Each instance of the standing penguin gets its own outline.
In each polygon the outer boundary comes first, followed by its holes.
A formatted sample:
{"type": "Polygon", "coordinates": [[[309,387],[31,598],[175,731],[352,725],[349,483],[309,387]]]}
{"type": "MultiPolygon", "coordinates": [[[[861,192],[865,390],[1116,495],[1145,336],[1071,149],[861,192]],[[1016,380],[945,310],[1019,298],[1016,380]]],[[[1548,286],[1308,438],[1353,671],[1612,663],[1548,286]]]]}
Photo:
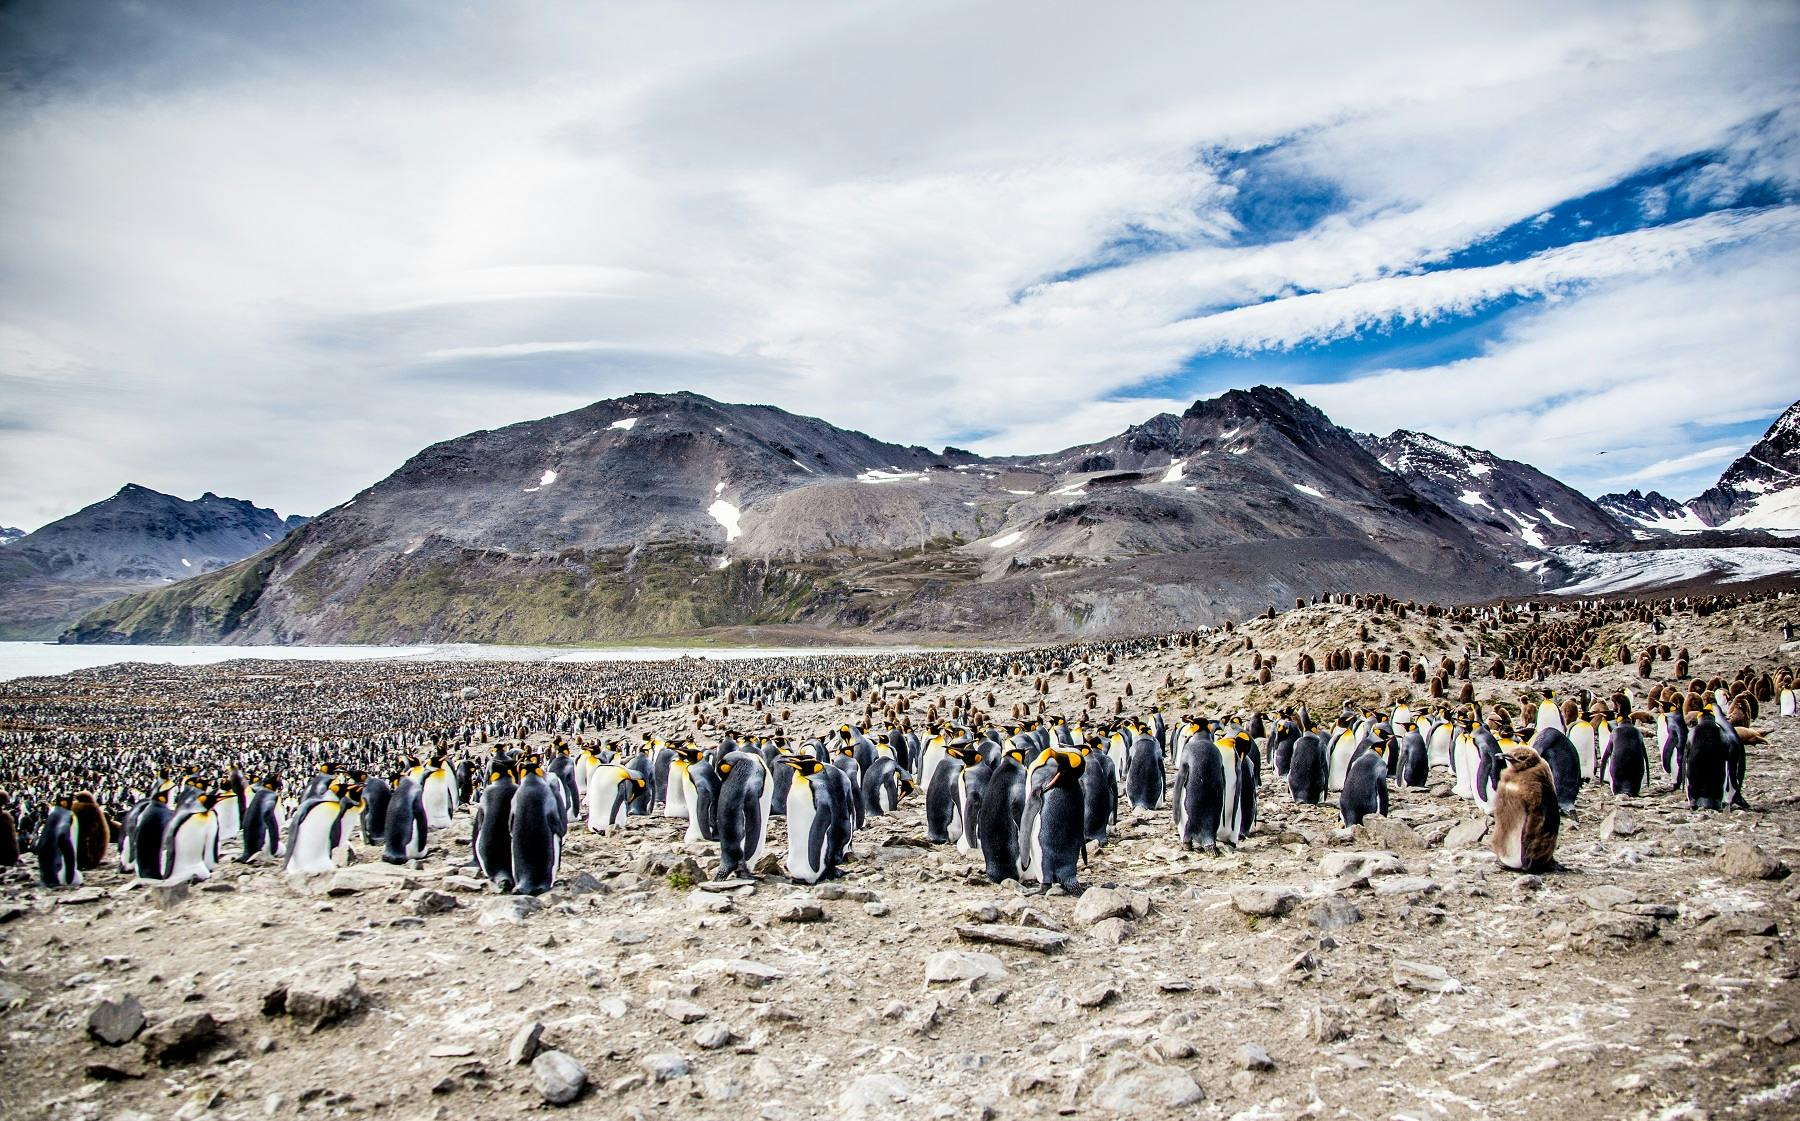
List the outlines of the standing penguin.
{"type": "Polygon", "coordinates": [[[422,789],[418,778],[408,774],[393,781],[388,807],[382,859],[386,863],[398,865],[422,858],[427,850],[428,822],[421,797],[422,789]]]}
{"type": "Polygon", "coordinates": [[[728,753],[716,766],[722,776],[716,810],[721,862],[717,879],[754,878],[756,865],[766,853],[772,784],[766,763],[758,753],[740,750],[728,753]]]}
{"type": "Polygon", "coordinates": [[[966,763],[976,755],[962,743],[940,747],[935,743],[927,746],[925,771],[930,776],[926,783],[925,802],[925,838],[928,844],[942,844],[958,840],[962,834],[964,826],[960,815],[957,795],[958,783],[966,763]]]}
{"type": "Polygon", "coordinates": [[[97,869],[104,861],[111,841],[107,817],[90,791],[78,791],[71,799],[70,811],[75,817],[78,828],[79,845],[77,855],[77,866],[83,870],[97,869]]]}
{"type": "Polygon", "coordinates": [[[625,825],[633,801],[642,798],[648,786],[647,779],[626,766],[615,763],[598,763],[590,769],[586,778],[588,825],[591,831],[606,833],[625,825]]]}
{"type": "Polygon", "coordinates": [[[1691,810],[1722,810],[1727,803],[1726,786],[1727,765],[1725,743],[1718,724],[1709,706],[1702,714],[1692,729],[1688,739],[1685,769],[1687,800],[1691,810]]]}
{"type": "Polygon", "coordinates": [[[1083,850],[1086,827],[1086,807],[1080,779],[1086,764],[1080,752],[1045,750],[1049,758],[1033,769],[1020,829],[1021,844],[1035,850],[1027,864],[1036,880],[1048,887],[1055,884],[1071,895],[1079,894],[1078,862],[1083,850]]]}
{"type": "Polygon", "coordinates": [[[1360,753],[1351,761],[1339,799],[1340,814],[1346,827],[1360,826],[1366,817],[1374,815],[1387,816],[1389,807],[1388,770],[1385,756],[1392,740],[1383,740],[1360,753]]]}
{"type": "Polygon", "coordinates": [[[1099,740],[1095,739],[1082,749],[1085,758],[1081,772],[1081,780],[1085,809],[1085,841],[1095,844],[1097,848],[1104,845],[1109,838],[1111,828],[1117,824],[1119,796],[1118,779],[1110,756],[1104,750],[1099,740]]]}
{"type": "Polygon", "coordinates": [[[472,826],[472,852],[475,864],[482,874],[502,892],[509,892],[513,889],[511,807],[518,786],[510,767],[490,771],[488,782],[482,791],[472,826]]]}
{"type": "Polygon", "coordinates": [[[174,814],[169,804],[170,793],[166,790],[158,790],[137,812],[132,830],[127,834],[130,844],[133,868],[137,880],[152,883],[161,881],[163,877],[162,859],[164,838],[174,814]]]}
{"type": "Polygon", "coordinates": [[[1643,737],[1635,723],[1625,720],[1615,727],[1601,756],[1600,767],[1604,780],[1614,795],[1640,796],[1647,777],[1649,764],[1647,751],[1643,737]]]}
{"type": "Polygon", "coordinates": [[[386,817],[393,788],[387,780],[379,776],[370,776],[363,783],[363,809],[360,815],[360,821],[364,842],[372,846],[385,843],[386,817]]]}
{"type": "Polygon", "coordinates": [[[1177,834],[1184,849],[1191,851],[1198,844],[1208,852],[1217,853],[1217,833],[1222,809],[1224,784],[1223,759],[1204,734],[1186,738],[1178,760],[1172,800],[1177,834]]]}
{"type": "Polygon", "coordinates": [[[217,792],[204,791],[177,813],[165,833],[161,863],[164,882],[170,885],[209,879],[217,851],[218,823],[214,808],[220,796],[217,792]]]}
{"type": "Polygon", "coordinates": [[[528,762],[511,801],[510,820],[511,858],[515,894],[537,896],[551,890],[558,877],[563,840],[566,833],[566,820],[562,797],[551,785],[561,781],[546,774],[540,763],[528,762]]]}
{"type": "Polygon", "coordinates": [[[1418,728],[1417,721],[1405,725],[1405,735],[1399,739],[1398,777],[1401,785],[1411,788],[1423,788],[1429,784],[1429,754],[1426,742],[1418,728]]]}
{"type": "Polygon", "coordinates": [[[981,806],[985,798],[988,781],[992,774],[993,764],[983,757],[979,747],[971,746],[972,757],[957,777],[957,796],[958,816],[962,827],[961,836],[956,839],[957,850],[967,855],[979,855],[981,851],[979,826],[981,806]]]}
{"type": "Polygon", "coordinates": [[[1496,785],[1493,810],[1495,823],[1491,839],[1492,849],[1502,866],[1520,872],[1549,871],[1555,866],[1554,856],[1560,824],[1560,813],[1554,779],[1541,758],[1530,747],[1514,746],[1503,757],[1503,766],[1496,785]]]}
{"type": "Polygon", "coordinates": [[[1325,750],[1318,735],[1308,732],[1296,738],[1291,752],[1288,779],[1291,794],[1295,802],[1301,804],[1320,804],[1326,791],[1328,763],[1325,750]]]}
{"type": "Polygon", "coordinates": [[[1658,723],[1658,744],[1663,773],[1672,779],[1671,791],[1684,788],[1686,784],[1685,769],[1687,750],[1688,729],[1678,705],[1669,705],[1660,716],[1658,723]]]}
{"type": "Polygon", "coordinates": [[[78,863],[79,824],[71,810],[72,800],[65,795],[57,798],[50,806],[39,832],[34,850],[37,859],[39,884],[45,888],[80,886],[84,880],[78,863]]]}
{"type": "Polygon", "coordinates": [[[432,829],[445,829],[449,827],[456,803],[456,791],[455,776],[445,764],[445,756],[441,753],[432,755],[424,766],[415,770],[413,775],[421,784],[421,803],[424,808],[428,827],[432,829]]]}
{"type": "Polygon", "coordinates": [[[990,881],[996,883],[1018,879],[1020,875],[1019,829],[1027,794],[1026,786],[1027,770],[1021,750],[1011,748],[996,761],[982,797],[977,825],[986,874],[990,881]]]}
{"type": "Polygon", "coordinates": [[[278,814],[280,779],[277,775],[267,775],[254,785],[247,804],[243,825],[243,853],[239,858],[239,862],[248,862],[254,854],[260,852],[270,857],[279,856],[282,830],[278,814]]]}
{"type": "Polygon", "coordinates": [[[875,758],[862,775],[861,784],[862,801],[866,816],[882,816],[896,808],[900,797],[899,767],[895,757],[883,754],[875,758]]]}
{"type": "Polygon", "coordinates": [[[1155,738],[1142,734],[1132,741],[1125,763],[1126,789],[1127,799],[1134,808],[1154,810],[1160,807],[1165,788],[1162,748],[1155,738]]]}
{"type": "Polygon", "coordinates": [[[685,795],[688,806],[688,826],[684,836],[685,843],[712,842],[718,839],[716,813],[720,776],[713,761],[707,758],[697,748],[691,750],[691,757],[681,769],[680,776],[685,786],[685,795]]]}
{"type": "Polygon", "coordinates": [[[837,875],[836,858],[848,840],[852,809],[839,801],[837,786],[827,777],[830,769],[813,755],[784,757],[783,763],[796,772],[789,789],[786,811],[789,838],[788,875],[794,880],[808,884],[837,875]]]}
{"type": "Polygon", "coordinates": [[[1576,748],[1562,731],[1554,727],[1540,727],[1529,747],[1543,762],[1551,773],[1556,790],[1560,811],[1564,814],[1573,813],[1579,789],[1583,781],[1584,765],[1576,748]]]}
{"type": "Polygon", "coordinates": [[[289,873],[316,873],[333,871],[348,838],[344,819],[350,808],[345,784],[335,781],[328,785],[323,793],[302,803],[296,812],[291,824],[289,846],[285,868],[289,873]]]}

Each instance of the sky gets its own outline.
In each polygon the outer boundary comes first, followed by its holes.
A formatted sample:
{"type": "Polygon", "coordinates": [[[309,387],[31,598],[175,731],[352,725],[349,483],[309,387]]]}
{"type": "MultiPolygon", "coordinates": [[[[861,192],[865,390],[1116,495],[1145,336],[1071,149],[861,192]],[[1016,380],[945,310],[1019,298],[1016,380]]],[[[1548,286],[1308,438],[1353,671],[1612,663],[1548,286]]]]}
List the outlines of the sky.
{"type": "Polygon", "coordinates": [[[1592,495],[1633,486],[1691,498],[1800,394],[1800,5],[1785,3],[1219,5],[905,2],[765,3],[14,2],[0,13],[0,523],[34,528],[135,482],[190,498],[208,490],[307,515],[347,499],[429,443],[630,393],[681,389],[803,412],[892,441],[1023,455],[1084,443],[1236,386],[1282,384],[1356,430],[1418,429],[1529,462],[1592,495]]]}

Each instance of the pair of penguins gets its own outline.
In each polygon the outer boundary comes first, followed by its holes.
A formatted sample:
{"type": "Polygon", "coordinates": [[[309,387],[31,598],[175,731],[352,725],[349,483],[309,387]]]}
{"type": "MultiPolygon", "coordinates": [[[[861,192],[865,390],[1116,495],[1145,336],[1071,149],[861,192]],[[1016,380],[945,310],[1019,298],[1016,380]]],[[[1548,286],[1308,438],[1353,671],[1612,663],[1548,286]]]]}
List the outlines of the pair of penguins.
{"type": "Polygon", "coordinates": [[[221,844],[241,830],[246,812],[242,776],[234,770],[216,785],[204,782],[192,768],[180,783],[165,773],[156,789],[133,804],[119,824],[119,870],[134,874],[139,881],[166,885],[205,880],[221,858],[221,844]]]}
{"type": "Polygon", "coordinates": [[[459,800],[463,777],[440,753],[425,760],[410,758],[407,765],[385,778],[323,760],[300,792],[299,805],[284,827],[279,808],[280,776],[267,776],[256,785],[246,817],[243,860],[258,852],[282,857],[287,873],[328,873],[344,863],[354,832],[351,815],[356,813],[365,843],[382,847],[381,860],[398,865],[419,860],[427,853],[429,831],[448,827],[459,800]]]}
{"type": "MultiPolygon", "coordinates": [[[[61,794],[51,799],[32,849],[37,864],[40,884],[47,887],[76,886],[83,882],[82,871],[99,867],[109,846],[110,824],[105,813],[91,793],[83,791],[72,794],[61,794]]],[[[0,866],[10,866],[17,861],[19,854],[16,826],[7,807],[0,806],[0,866]]]]}

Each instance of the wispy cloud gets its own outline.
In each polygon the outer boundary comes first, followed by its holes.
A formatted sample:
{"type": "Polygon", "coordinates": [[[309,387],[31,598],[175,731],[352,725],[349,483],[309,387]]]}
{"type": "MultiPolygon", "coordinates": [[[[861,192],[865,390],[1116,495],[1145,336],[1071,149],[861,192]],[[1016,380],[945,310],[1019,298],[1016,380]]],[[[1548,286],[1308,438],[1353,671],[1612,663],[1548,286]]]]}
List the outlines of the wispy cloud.
{"type": "Polygon", "coordinates": [[[1794,299],[1792,211],[1800,175],[1792,52],[1800,11],[1774,4],[1314,6],[1269,12],[1186,5],[843,4],[364,5],[28,4],[10,7],[0,66],[14,84],[0,112],[0,374],[55,383],[27,403],[32,428],[0,433],[0,521],[39,523],[134,480],[189,495],[210,488],[305,513],[340,501],[429,442],[636,389],[693,389],[790,407],[912,444],[981,431],[984,450],[1028,452],[1102,436],[1214,385],[1191,371],[1196,354],[1233,354],[1233,377],[1253,381],[1258,358],[1286,371],[1312,347],[1453,319],[1512,294],[1531,299],[1476,359],[1383,374],[1313,394],[1349,422],[1398,416],[1595,482],[1724,443],[1706,426],[1793,392],[1796,350],[1776,314],[1794,299]],[[1629,192],[1630,226],[1588,237],[1565,205],[1697,152],[1690,174],[1629,192]],[[1644,399],[1692,414],[1672,421],[1639,407],[1644,399]],[[1494,400],[1504,377],[1533,386],[1494,400]]]}

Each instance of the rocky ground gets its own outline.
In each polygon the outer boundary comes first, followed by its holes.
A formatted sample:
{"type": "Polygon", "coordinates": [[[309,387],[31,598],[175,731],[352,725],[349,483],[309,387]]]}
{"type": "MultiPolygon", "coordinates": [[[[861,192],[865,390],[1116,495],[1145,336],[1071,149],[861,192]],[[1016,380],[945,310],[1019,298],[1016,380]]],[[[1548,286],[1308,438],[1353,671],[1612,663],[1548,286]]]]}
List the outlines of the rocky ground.
{"type": "MultiPolygon", "coordinates": [[[[560,888],[536,901],[497,896],[466,874],[466,817],[419,870],[361,860],[335,875],[291,885],[274,868],[229,864],[192,890],[129,888],[116,870],[93,874],[84,889],[48,893],[14,870],[0,888],[0,1115],[9,1118],[495,1117],[556,1108],[545,1099],[578,1092],[576,1109],[606,1117],[1026,1118],[1056,1115],[1213,1118],[1790,1117],[1800,1111],[1800,949],[1794,942],[1800,867],[1800,721],[1764,717],[1769,745],[1751,749],[1748,813],[1692,814],[1674,793],[1620,801],[1589,785],[1558,849],[1565,870],[1539,878],[1500,871],[1486,847],[1480,810],[1438,788],[1396,793],[1392,817],[1342,832],[1333,809],[1295,805],[1267,776],[1260,827],[1234,855],[1183,854],[1166,812],[1134,814],[1086,872],[1087,894],[1036,896],[989,884],[953,847],[926,848],[918,804],[869,823],[845,881],[804,890],[777,875],[715,891],[711,846],[683,847],[677,824],[654,819],[611,837],[572,833],[560,888]]],[[[1345,609],[1257,624],[1199,656],[1173,651],[1094,671],[1097,693],[1233,706],[1247,696],[1241,642],[1325,644],[1354,621],[1345,609]]],[[[1789,658],[1762,608],[1677,623],[1702,675],[1789,658]]],[[[1292,699],[1406,691],[1394,676],[1339,673],[1276,679],[1292,699]]],[[[1625,684],[1623,669],[1559,679],[1558,686],[1625,684]]],[[[1028,696],[1029,680],[992,682],[1001,709],[1028,696]]],[[[1420,650],[1431,624],[1409,619],[1394,648],[1420,650]]],[[[1075,711],[1079,685],[1054,688],[1049,708],[1075,711]]],[[[838,709],[796,712],[795,726],[817,726],[838,709]]],[[[1485,697],[1516,696],[1516,685],[1486,682],[1485,697]]]]}

